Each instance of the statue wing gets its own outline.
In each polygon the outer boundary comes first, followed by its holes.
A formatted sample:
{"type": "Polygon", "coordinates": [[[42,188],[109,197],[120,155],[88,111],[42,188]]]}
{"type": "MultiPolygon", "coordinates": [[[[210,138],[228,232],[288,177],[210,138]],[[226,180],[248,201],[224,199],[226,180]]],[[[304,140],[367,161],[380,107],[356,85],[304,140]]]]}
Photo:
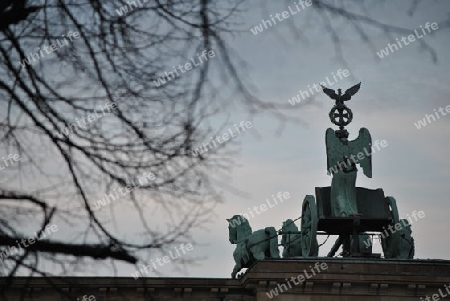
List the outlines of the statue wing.
{"type": "Polygon", "coordinates": [[[350,88],[346,90],[344,94],[341,98],[343,101],[347,101],[351,99],[351,96],[355,95],[359,90],[360,88],[361,82],[358,84],[357,84],[350,88]]]}
{"type": "Polygon", "coordinates": [[[326,141],[327,163],[327,174],[330,175],[333,169],[337,172],[338,162],[342,161],[347,154],[347,146],[343,145],[343,143],[337,138],[333,129],[329,128],[326,131],[326,141]]]}
{"type": "Polygon", "coordinates": [[[339,97],[338,96],[335,92],[334,90],[327,88],[321,85],[322,88],[324,93],[328,95],[331,98],[335,100],[339,97]]]}
{"type": "Polygon", "coordinates": [[[366,128],[362,128],[359,130],[359,134],[358,138],[352,141],[349,141],[349,147],[350,153],[356,156],[354,161],[358,160],[357,162],[362,168],[365,175],[370,178],[372,177],[372,165],[371,148],[372,142],[370,132],[366,128]],[[363,159],[359,159],[357,156],[360,152],[364,155],[363,159]]]}

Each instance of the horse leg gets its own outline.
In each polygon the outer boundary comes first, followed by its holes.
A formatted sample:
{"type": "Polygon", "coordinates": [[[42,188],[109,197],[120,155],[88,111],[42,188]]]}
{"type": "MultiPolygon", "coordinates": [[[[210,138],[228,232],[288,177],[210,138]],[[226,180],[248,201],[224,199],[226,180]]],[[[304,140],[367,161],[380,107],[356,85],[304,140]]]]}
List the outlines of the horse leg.
{"type": "Polygon", "coordinates": [[[235,279],[237,274],[241,269],[241,266],[237,264],[234,267],[234,268],[231,274],[232,279],[235,279]]]}
{"type": "Polygon", "coordinates": [[[234,278],[235,280],[237,273],[241,270],[242,266],[241,263],[242,255],[241,248],[238,244],[237,246],[234,252],[233,251],[233,256],[235,263],[235,265],[231,274],[233,280],[234,278]]]}

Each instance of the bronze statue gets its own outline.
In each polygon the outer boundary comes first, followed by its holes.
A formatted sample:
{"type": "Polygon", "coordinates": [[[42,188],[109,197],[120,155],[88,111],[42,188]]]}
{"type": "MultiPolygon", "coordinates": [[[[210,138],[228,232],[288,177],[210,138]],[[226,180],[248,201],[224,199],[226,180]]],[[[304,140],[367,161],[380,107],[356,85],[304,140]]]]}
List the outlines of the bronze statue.
{"type": "Polygon", "coordinates": [[[346,104],[360,89],[361,82],[342,93],[341,89],[335,91],[322,86],[323,91],[336,102],[329,113],[330,121],[340,128],[335,130],[331,128],[326,129],[326,146],[328,175],[332,175],[331,186],[321,187],[315,187],[315,195],[307,194],[304,199],[301,208],[301,231],[290,218],[284,222],[280,233],[277,233],[273,227],[268,227],[253,233],[247,221],[243,216],[236,215],[229,219],[229,239],[232,244],[238,244],[233,254],[236,264],[232,273],[233,279],[241,268],[248,267],[257,260],[279,257],[276,234],[282,234],[283,257],[317,257],[319,249],[316,235],[338,235],[338,239],[328,254],[332,258],[342,245],[342,256],[379,258],[382,254],[373,254],[370,235],[374,232],[386,233],[382,240],[384,258],[412,259],[414,255],[414,242],[409,224],[399,228],[399,217],[396,201],[392,196],[386,196],[382,188],[372,189],[361,187],[356,187],[358,165],[367,177],[372,178],[372,141],[370,133],[366,128],[360,128],[358,138],[349,141],[349,132],[344,128],[353,120],[353,114],[346,104]],[[386,228],[392,231],[388,234],[386,228]],[[393,231],[393,226],[397,231],[393,231]]]}
{"type": "MultiPolygon", "coordinates": [[[[407,219],[401,219],[398,223],[400,230],[392,231],[386,236],[381,235],[381,243],[383,251],[385,258],[406,259],[414,259],[415,247],[414,240],[412,236],[411,224],[409,223],[407,219]],[[398,237],[398,239],[393,239],[394,237],[398,237]]],[[[397,227],[394,228],[397,229],[397,227]]]]}
{"type": "Polygon", "coordinates": [[[291,219],[288,219],[284,222],[283,222],[281,235],[282,233],[281,245],[283,246],[283,250],[282,257],[285,258],[293,257],[302,256],[302,250],[301,245],[302,241],[302,237],[301,233],[295,224],[291,219]]]}
{"type": "Polygon", "coordinates": [[[235,215],[230,219],[226,219],[229,223],[229,240],[231,244],[235,244],[237,245],[233,255],[235,262],[235,266],[231,275],[233,279],[234,279],[239,271],[243,268],[247,268],[257,260],[263,260],[267,258],[279,258],[278,239],[277,232],[274,227],[269,227],[253,232],[247,220],[242,215],[235,215]]]}
{"type": "Polygon", "coordinates": [[[328,96],[336,101],[335,105],[331,110],[329,115],[331,122],[339,126],[341,128],[335,131],[329,127],[326,132],[326,139],[327,161],[328,174],[332,174],[331,195],[331,200],[332,212],[334,216],[343,217],[347,217],[358,213],[356,198],[356,189],[357,163],[361,166],[365,175],[370,178],[372,177],[371,150],[371,137],[369,131],[364,128],[360,129],[358,138],[352,141],[348,140],[349,133],[343,128],[352,121],[353,116],[350,109],[344,103],[359,91],[361,83],[349,88],[343,95],[340,88],[337,94],[332,90],[322,86],[323,90],[328,96]]]}
{"type": "Polygon", "coordinates": [[[346,136],[339,138],[333,129],[328,128],[326,132],[326,140],[327,162],[328,174],[332,174],[331,191],[331,207],[334,216],[345,217],[358,213],[356,198],[356,191],[357,163],[361,166],[365,175],[370,178],[372,177],[371,150],[371,136],[368,130],[364,128],[360,129],[358,138],[350,142],[346,136]]]}
{"type": "Polygon", "coordinates": [[[338,89],[337,95],[334,90],[325,87],[321,85],[324,92],[328,96],[336,101],[334,106],[331,110],[329,114],[332,123],[341,127],[348,125],[352,121],[353,115],[352,111],[344,104],[345,101],[349,101],[353,95],[354,95],[358,92],[360,88],[361,82],[360,83],[350,88],[342,95],[341,89],[338,89]]]}

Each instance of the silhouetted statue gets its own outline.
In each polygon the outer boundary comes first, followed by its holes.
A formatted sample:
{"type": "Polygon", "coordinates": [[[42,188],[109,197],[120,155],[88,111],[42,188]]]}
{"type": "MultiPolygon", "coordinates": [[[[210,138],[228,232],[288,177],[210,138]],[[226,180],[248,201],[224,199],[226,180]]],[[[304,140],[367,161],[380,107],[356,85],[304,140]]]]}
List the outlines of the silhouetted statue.
{"type": "Polygon", "coordinates": [[[302,240],[302,236],[294,222],[290,219],[287,219],[282,226],[282,234],[281,245],[283,246],[283,250],[282,257],[284,258],[302,256],[302,251],[301,246],[302,240]]]}
{"type": "Polygon", "coordinates": [[[411,224],[409,223],[407,219],[401,219],[398,224],[401,226],[400,230],[393,233],[389,233],[384,238],[382,235],[381,242],[383,251],[385,258],[406,259],[413,259],[415,252],[415,247],[414,240],[412,236],[411,224]],[[398,248],[392,244],[398,242],[398,248]],[[395,236],[398,236],[398,239],[391,239],[395,236]]]}
{"type": "Polygon", "coordinates": [[[328,174],[332,174],[331,195],[331,201],[332,215],[339,217],[347,217],[358,213],[356,198],[356,191],[357,163],[361,166],[365,175],[370,178],[372,177],[371,150],[371,137],[369,131],[365,128],[360,129],[358,138],[352,141],[348,140],[349,132],[343,128],[352,121],[353,115],[351,111],[344,103],[359,91],[361,83],[349,88],[342,96],[341,88],[336,95],[334,90],[322,86],[323,90],[328,96],[336,101],[329,114],[331,122],[339,126],[341,128],[335,131],[329,127],[326,132],[326,139],[327,161],[328,174]]]}
{"type": "Polygon", "coordinates": [[[237,245],[233,255],[235,262],[235,266],[231,275],[233,279],[234,279],[239,271],[243,268],[247,268],[257,260],[263,260],[267,258],[279,258],[278,239],[277,232],[274,227],[269,227],[253,232],[247,220],[242,215],[235,215],[230,219],[226,219],[229,223],[229,240],[231,244],[235,244],[237,245]]]}
{"type": "Polygon", "coordinates": [[[339,105],[343,105],[345,100],[346,102],[352,98],[350,97],[354,95],[359,91],[361,83],[357,84],[346,90],[344,94],[342,95],[341,89],[338,89],[338,93],[336,94],[334,90],[325,87],[321,85],[323,90],[328,96],[336,101],[335,105],[337,106],[339,105]]]}
{"type": "Polygon", "coordinates": [[[339,217],[347,217],[358,212],[356,197],[356,191],[357,163],[361,166],[365,175],[370,178],[372,177],[371,150],[371,137],[369,132],[366,128],[361,128],[357,140],[349,141],[346,136],[339,138],[333,129],[328,128],[326,133],[327,166],[329,174],[333,175],[331,186],[331,207],[333,215],[339,217]]]}

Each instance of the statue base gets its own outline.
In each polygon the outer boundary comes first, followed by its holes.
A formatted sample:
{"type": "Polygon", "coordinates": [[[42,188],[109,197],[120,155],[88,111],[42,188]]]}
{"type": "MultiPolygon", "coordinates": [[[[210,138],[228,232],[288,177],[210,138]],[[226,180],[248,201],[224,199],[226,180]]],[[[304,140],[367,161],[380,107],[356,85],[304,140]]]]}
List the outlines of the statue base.
{"type": "Polygon", "coordinates": [[[0,286],[4,298],[0,300],[19,301],[23,292],[27,298],[35,300],[57,301],[66,300],[81,300],[84,295],[93,295],[97,300],[110,301],[131,300],[136,301],[159,300],[215,300],[238,301],[267,301],[271,300],[292,301],[297,300],[320,301],[418,301],[422,297],[426,300],[440,300],[443,296],[450,295],[446,289],[450,282],[450,260],[408,260],[333,258],[320,257],[311,257],[307,258],[279,259],[259,261],[252,265],[240,279],[218,278],[182,278],[144,277],[136,280],[131,277],[51,277],[47,278],[37,277],[14,277],[11,284],[7,284],[7,278],[0,276],[0,286]]]}
{"type": "Polygon", "coordinates": [[[432,296],[446,293],[446,287],[450,282],[450,260],[397,260],[366,258],[335,258],[319,257],[317,258],[297,258],[293,259],[260,261],[253,265],[241,279],[246,288],[256,290],[256,301],[267,301],[273,299],[278,292],[278,295],[275,300],[342,301],[379,301],[406,300],[417,301],[421,297],[432,296]],[[318,269],[321,265],[327,269],[318,269]]]}

